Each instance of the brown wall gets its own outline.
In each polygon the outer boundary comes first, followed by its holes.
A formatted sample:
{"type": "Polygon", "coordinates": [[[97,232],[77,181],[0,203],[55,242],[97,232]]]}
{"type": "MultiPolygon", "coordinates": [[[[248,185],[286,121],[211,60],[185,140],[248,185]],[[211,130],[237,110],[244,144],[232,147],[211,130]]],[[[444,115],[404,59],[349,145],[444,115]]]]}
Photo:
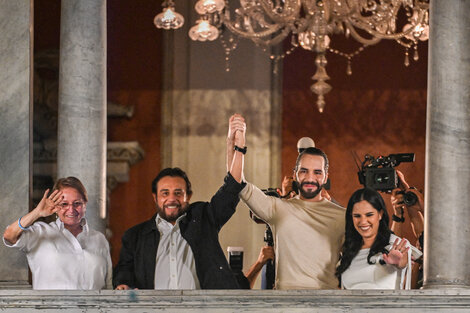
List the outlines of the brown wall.
{"type": "Polygon", "coordinates": [[[138,141],[145,152],[145,156],[143,160],[130,168],[130,181],[120,185],[111,193],[109,211],[109,226],[112,232],[112,236],[110,240],[113,263],[117,262],[121,245],[121,238],[124,231],[130,227],[148,219],[156,212],[152,201],[150,184],[160,169],[160,123],[161,115],[160,110],[162,53],[161,31],[157,30],[153,24],[153,17],[161,10],[160,1],[146,1],[138,1],[138,5],[132,1],[108,1],[108,100],[123,105],[134,105],[136,114],[129,120],[123,119],[108,119],[108,141],[138,141]]]}

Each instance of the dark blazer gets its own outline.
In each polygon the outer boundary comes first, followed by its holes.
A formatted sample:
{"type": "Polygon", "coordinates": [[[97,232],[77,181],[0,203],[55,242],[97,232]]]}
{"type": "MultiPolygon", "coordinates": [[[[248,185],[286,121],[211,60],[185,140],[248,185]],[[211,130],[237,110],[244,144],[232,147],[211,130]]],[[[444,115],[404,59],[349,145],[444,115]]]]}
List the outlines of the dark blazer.
{"type": "MultiPolygon", "coordinates": [[[[188,243],[194,255],[197,276],[202,289],[238,289],[239,286],[228,264],[224,253],[219,243],[218,234],[221,228],[230,218],[234,213],[239,200],[238,194],[245,185],[235,181],[232,176],[228,174],[223,185],[212,198],[210,202],[197,202],[190,204],[185,217],[180,220],[180,229],[182,236],[188,243]]],[[[156,255],[160,237],[156,224],[154,215],[151,219],[127,230],[122,237],[122,245],[119,261],[114,270],[113,277],[113,288],[121,284],[125,284],[132,288],[147,289],[154,289],[156,255]]]]}

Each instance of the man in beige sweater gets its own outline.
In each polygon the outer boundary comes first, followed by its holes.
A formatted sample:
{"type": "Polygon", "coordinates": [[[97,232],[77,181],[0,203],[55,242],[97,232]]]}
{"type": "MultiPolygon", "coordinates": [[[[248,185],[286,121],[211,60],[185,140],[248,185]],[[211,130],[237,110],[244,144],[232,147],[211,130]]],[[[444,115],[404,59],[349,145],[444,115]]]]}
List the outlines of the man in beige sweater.
{"type": "MultiPolygon", "coordinates": [[[[299,195],[287,200],[265,195],[261,190],[249,182],[240,193],[240,197],[257,216],[269,224],[273,232],[275,245],[276,277],[276,289],[333,289],[338,288],[338,281],[335,276],[335,270],[343,240],[345,225],[345,209],[331,202],[322,196],[321,191],[328,178],[328,159],[325,153],[317,148],[308,148],[298,156],[294,172],[295,180],[299,188],[299,195]]],[[[227,140],[227,151],[233,151],[233,145],[227,140]]]]}

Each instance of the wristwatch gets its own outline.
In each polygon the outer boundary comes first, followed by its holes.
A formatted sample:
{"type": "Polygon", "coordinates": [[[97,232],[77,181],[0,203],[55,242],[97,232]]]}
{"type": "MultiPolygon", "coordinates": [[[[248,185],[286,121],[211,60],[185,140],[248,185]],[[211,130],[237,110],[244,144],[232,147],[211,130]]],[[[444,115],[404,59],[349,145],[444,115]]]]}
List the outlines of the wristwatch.
{"type": "Polygon", "coordinates": [[[396,222],[404,223],[405,219],[404,216],[400,217],[396,216],[398,215],[393,214],[392,216],[392,220],[396,222]]]}
{"type": "Polygon", "coordinates": [[[236,145],[234,147],[235,152],[236,151],[238,151],[242,153],[242,154],[246,154],[247,150],[247,147],[246,146],[242,148],[236,145]]]}

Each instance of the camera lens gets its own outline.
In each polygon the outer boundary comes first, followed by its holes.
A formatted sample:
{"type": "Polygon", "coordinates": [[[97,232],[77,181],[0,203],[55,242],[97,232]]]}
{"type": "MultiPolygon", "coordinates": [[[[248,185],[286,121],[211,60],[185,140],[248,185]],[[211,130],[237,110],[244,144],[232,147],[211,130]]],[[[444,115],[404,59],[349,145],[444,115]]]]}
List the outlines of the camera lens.
{"type": "Polygon", "coordinates": [[[412,205],[416,204],[416,203],[418,199],[415,193],[414,193],[410,191],[404,193],[403,198],[404,204],[408,206],[412,206],[412,205]]]}
{"type": "Polygon", "coordinates": [[[388,173],[377,173],[375,177],[375,182],[380,184],[387,183],[390,179],[390,175],[389,177],[388,173]]]}

